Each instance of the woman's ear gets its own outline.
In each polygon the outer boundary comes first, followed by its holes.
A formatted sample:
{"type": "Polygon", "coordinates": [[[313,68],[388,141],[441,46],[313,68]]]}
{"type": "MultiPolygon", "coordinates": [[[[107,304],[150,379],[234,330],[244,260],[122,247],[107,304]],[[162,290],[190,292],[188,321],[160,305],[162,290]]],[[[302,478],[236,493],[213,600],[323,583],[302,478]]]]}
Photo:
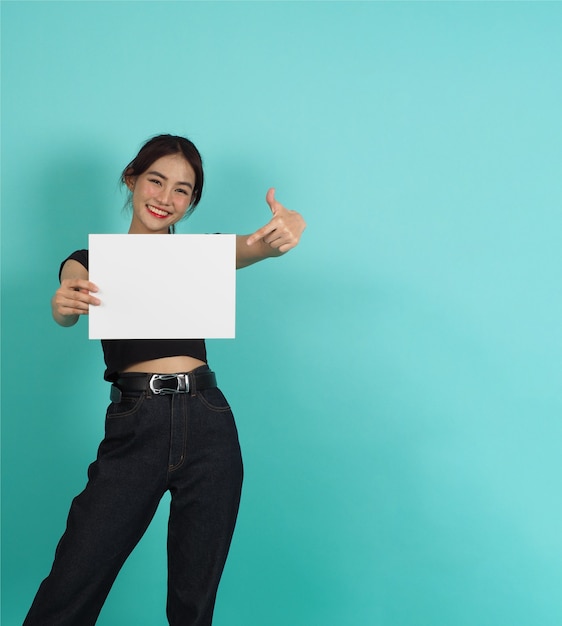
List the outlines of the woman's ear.
{"type": "Polygon", "coordinates": [[[136,177],[132,176],[125,176],[125,183],[128,189],[133,193],[134,189],[136,181],[136,177]]]}

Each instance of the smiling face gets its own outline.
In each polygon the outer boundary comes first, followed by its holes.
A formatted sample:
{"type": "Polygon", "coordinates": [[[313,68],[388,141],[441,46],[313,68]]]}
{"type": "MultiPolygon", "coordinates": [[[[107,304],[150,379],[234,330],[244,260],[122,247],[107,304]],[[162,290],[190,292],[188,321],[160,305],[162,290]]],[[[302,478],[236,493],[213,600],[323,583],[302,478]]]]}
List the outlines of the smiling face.
{"type": "Polygon", "coordinates": [[[174,154],[159,158],[143,173],[135,177],[126,177],[126,183],[132,194],[133,215],[129,231],[130,234],[167,234],[171,226],[181,220],[192,202],[196,179],[195,171],[181,154],[174,154]]]}

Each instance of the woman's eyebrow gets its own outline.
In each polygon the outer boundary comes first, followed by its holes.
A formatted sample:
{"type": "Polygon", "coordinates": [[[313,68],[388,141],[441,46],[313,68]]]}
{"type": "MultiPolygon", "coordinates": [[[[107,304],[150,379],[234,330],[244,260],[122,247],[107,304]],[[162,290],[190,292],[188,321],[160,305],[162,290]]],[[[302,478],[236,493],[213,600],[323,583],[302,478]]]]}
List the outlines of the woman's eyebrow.
{"type": "MultiPolygon", "coordinates": [[[[155,170],[152,170],[146,173],[149,175],[155,175],[161,177],[162,179],[167,181],[168,179],[166,176],[159,172],[155,170]]],[[[186,182],[180,181],[175,184],[187,186],[193,190],[193,186],[190,182],[186,182]]]]}

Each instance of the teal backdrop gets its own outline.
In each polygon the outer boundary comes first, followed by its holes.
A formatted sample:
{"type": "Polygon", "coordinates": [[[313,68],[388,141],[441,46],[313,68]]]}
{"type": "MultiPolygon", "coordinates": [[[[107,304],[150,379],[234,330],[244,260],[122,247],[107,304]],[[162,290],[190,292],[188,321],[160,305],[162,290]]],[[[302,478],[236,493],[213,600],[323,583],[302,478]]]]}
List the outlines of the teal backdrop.
{"type": "MultiPolygon", "coordinates": [[[[124,233],[128,227],[118,175],[145,139],[162,131],[188,135],[204,153],[208,185],[199,208],[179,232],[252,232],[267,221],[266,188],[276,185],[278,200],[304,214],[309,225],[298,250],[237,273],[237,339],[208,342],[209,358],[236,413],[247,471],[241,513],[217,602],[215,626],[559,626],[562,622],[561,288],[562,180],[562,4],[554,2],[3,2],[2,10],[2,232],[3,626],[19,626],[50,563],[72,499],[83,487],[101,435],[108,392],[99,342],[88,341],[86,322],[65,330],[51,320],[49,300],[57,287],[58,264],[71,251],[86,246],[88,233],[124,233]]],[[[120,575],[100,616],[100,626],[164,625],[166,500],[120,575]]]]}

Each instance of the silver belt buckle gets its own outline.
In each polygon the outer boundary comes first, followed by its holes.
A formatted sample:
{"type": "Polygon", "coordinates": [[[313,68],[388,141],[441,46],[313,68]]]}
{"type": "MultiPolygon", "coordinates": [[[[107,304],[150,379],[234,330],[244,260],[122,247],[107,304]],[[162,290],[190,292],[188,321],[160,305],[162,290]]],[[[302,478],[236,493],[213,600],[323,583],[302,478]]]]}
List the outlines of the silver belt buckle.
{"type": "Polygon", "coordinates": [[[190,389],[188,374],[153,374],[149,381],[149,388],[152,393],[156,395],[179,393],[188,393],[190,389]],[[172,380],[173,378],[177,383],[177,389],[159,389],[154,387],[154,382],[157,380],[172,380]]]}

